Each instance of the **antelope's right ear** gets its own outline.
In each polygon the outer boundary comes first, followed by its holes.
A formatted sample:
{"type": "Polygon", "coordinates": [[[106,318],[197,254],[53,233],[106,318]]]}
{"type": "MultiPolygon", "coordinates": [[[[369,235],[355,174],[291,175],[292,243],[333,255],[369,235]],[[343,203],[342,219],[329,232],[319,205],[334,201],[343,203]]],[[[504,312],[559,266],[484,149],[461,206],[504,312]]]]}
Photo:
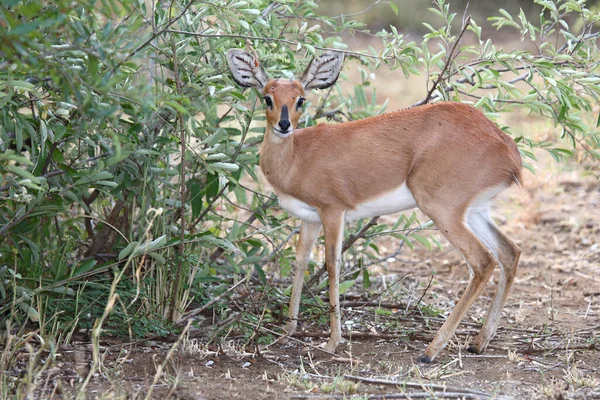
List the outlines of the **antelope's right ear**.
{"type": "Polygon", "coordinates": [[[332,86],[337,80],[343,65],[344,54],[339,52],[327,52],[313,60],[308,66],[301,77],[300,81],[306,91],[313,89],[323,89],[332,86]]]}
{"type": "Polygon", "coordinates": [[[232,76],[235,82],[242,87],[253,87],[262,90],[269,80],[264,70],[260,64],[259,60],[252,55],[240,49],[230,49],[227,53],[227,59],[232,76]]]}

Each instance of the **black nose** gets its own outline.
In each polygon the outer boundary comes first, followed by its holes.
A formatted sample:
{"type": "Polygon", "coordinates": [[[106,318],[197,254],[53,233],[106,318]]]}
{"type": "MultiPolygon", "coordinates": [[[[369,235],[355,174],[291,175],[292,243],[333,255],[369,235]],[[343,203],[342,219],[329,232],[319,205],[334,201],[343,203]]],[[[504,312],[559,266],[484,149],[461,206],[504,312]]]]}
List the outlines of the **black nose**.
{"type": "Polygon", "coordinates": [[[287,120],[280,120],[278,124],[281,130],[283,131],[287,131],[291,125],[289,120],[285,119],[287,120]]]}

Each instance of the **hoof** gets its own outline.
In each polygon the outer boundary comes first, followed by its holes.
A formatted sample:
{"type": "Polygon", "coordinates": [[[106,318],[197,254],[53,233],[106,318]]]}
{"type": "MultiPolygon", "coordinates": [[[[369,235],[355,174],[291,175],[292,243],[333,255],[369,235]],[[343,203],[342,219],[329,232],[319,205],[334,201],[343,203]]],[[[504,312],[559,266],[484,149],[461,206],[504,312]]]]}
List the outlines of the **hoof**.
{"type": "Polygon", "coordinates": [[[432,362],[432,358],[424,354],[420,356],[419,356],[418,360],[421,364],[422,363],[428,364],[432,362]]]}
{"type": "Polygon", "coordinates": [[[283,336],[281,337],[274,342],[278,344],[281,345],[289,345],[290,343],[290,341],[289,336],[283,336]]]}
{"type": "Polygon", "coordinates": [[[468,352],[475,354],[480,354],[483,352],[481,351],[480,351],[478,347],[474,345],[470,345],[467,349],[468,352]]]}
{"type": "Polygon", "coordinates": [[[337,344],[331,344],[329,343],[324,346],[323,345],[323,350],[330,353],[335,353],[335,352],[337,348],[337,344]]]}

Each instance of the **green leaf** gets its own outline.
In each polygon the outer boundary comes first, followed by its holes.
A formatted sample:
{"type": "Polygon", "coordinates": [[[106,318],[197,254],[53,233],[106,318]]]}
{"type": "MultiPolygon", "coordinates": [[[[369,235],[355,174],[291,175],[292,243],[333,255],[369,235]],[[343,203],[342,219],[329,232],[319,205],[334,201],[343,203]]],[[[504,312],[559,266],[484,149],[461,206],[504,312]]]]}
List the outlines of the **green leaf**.
{"type": "Polygon", "coordinates": [[[203,186],[199,180],[195,178],[189,180],[187,184],[190,195],[190,201],[192,209],[192,218],[195,219],[200,215],[202,209],[203,201],[203,186]]]}
{"type": "Polygon", "coordinates": [[[355,285],[355,280],[350,280],[342,282],[339,285],[339,291],[340,295],[342,295],[346,293],[351,287],[355,285]]]}
{"type": "Polygon", "coordinates": [[[139,242],[137,241],[132,241],[122,250],[121,251],[118,256],[118,259],[121,260],[129,256],[133,251],[139,244],[139,242]]]}
{"type": "Polygon", "coordinates": [[[84,184],[88,184],[97,181],[106,180],[112,178],[113,176],[110,172],[106,171],[100,171],[90,175],[82,177],[74,183],[74,186],[82,185],[84,184]]]}
{"type": "Polygon", "coordinates": [[[427,238],[417,234],[412,234],[411,237],[416,240],[426,248],[429,250],[431,250],[432,249],[430,241],[427,238]]]}
{"type": "Polygon", "coordinates": [[[237,171],[240,167],[236,164],[231,163],[217,162],[218,163],[214,163],[210,164],[211,167],[215,169],[219,169],[229,171],[237,171]]]}
{"type": "Polygon", "coordinates": [[[162,246],[166,243],[166,235],[163,235],[151,241],[144,243],[137,248],[133,253],[133,255],[139,255],[145,253],[150,252],[162,246]]]}
{"type": "MultiPolygon", "coordinates": [[[[370,274],[368,268],[366,268],[362,267],[363,284],[366,289],[370,288],[372,284],[371,280],[370,279],[370,274]]],[[[360,259],[360,263],[362,264],[362,259],[360,259]]]]}
{"type": "Polygon", "coordinates": [[[74,277],[81,275],[89,271],[97,264],[97,260],[93,259],[87,259],[89,260],[85,260],[78,266],[73,274],[74,277]]]}
{"type": "Polygon", "coordinates": [[[41,184],[41,179],[35,176],[28,171],[26,170],[13,165],[9,165],[5,167],[4,167],[6,171],[13,173],[13,174],[18,175],[24,178],[31,180],[33,183],[38,185],[41,184]]]}
{"type": "Polygon", "coordinates": [[[7,160],[27,165],[32,166],[35,164],[27,158],[21,155],[16,153],[12,150],[8,150],[3,153],[0,153],[0,161],[7,160]]]}

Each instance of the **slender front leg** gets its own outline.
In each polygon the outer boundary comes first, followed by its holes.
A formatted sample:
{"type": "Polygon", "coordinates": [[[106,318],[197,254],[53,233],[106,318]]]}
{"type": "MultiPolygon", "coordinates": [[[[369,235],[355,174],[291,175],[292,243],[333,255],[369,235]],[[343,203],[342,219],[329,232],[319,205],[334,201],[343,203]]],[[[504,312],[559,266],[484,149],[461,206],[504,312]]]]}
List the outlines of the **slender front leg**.
{"type": "Polygon", "coordinates": [[[344,229],[345,210],[329,210],[321,213],[321,219],[323,224],[325,243],[326,261],[329,279],[329,295],[330,317],[330,338],[324,349],[334,353],[336,348],[342,339],[341,330],[341,319],[339,303],[339,267],[344,229]]]}
{"type": "Polygon", "coordinates": [[[288,320],[285,329],[289,336],[296,332],[297,327],[299,308],[306,269],[310,259],[312,249],[321,229],[321,222],[313,222],[303,221],[301,227],[299,240],[296,249],[296,259],[294,280],[288,313],[288,320]]]}

